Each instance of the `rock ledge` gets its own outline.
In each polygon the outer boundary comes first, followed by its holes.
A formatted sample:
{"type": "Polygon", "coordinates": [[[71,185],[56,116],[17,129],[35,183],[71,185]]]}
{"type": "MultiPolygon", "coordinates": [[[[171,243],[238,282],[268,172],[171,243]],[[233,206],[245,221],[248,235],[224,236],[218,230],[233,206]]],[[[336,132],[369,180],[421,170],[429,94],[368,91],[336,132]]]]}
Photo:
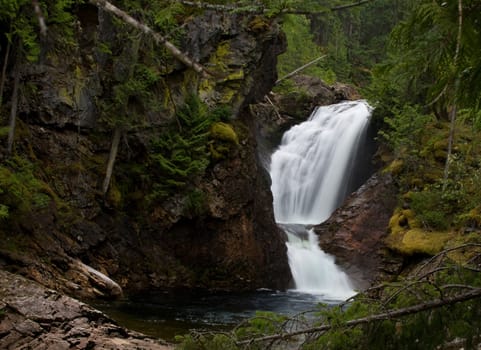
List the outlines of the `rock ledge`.
{"type": "Polygon", "coordinates": [[[173,348],[159,340],[153,339],[139,333],[127,330],[119,326],[104,314],[77,300],[57,293],[23,277],[0,270],[0,349],[34,349],[38,350],[47,349],[117,349],[129,350],[138,349],[167,350],[173,348]]]}

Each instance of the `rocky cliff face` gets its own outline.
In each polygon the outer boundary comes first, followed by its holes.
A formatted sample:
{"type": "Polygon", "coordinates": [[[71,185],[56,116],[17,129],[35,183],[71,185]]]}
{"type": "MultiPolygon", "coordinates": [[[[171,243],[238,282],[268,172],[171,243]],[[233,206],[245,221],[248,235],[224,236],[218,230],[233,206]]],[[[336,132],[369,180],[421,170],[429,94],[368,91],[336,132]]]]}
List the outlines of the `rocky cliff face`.
{"type": "Polygon", "coordinates": [[[285,288],[290,279],[283,237],[274,223],[268,177],[258,163],[255,136],[256,123],[246,107],[267,94],[276,78],[276,56],[285,49],[285,40],[276,23],[265,18],[206,11],[189,19],[178,43],[190,56],[209,68],[213,75],[205,77],[199,76],[170,57],[161,55],[162,48],[134,35],[127,40],[111,16],[90,5],[82,5],[77,12],[76,42],[60,51],[54,42],[46,42],[40,63],[21,65],[22,85],[15,145],[15,154],[33,165],[32,173],[41,184],[42,204],[1,226],[0,263],[3,267],[30,277],[45,285],[70,294],[86,297],[111,295],[113,291],[78,267],[73,261],[81,261],[115,280],[128,294],[149,289],[198,288],[213,290],[250,290],[261,287],[285,288]],[[202,195],[201,203],[193,209],[188,194],[178,191],[161,200],[145,201],[152,191],[153,176],[144,165],[150,152],[151,140],[176,119],[175,115],[190,93],[198,95],[207,107],[221,104],[231,107],[230,124],[239,141],[225,154],[209,164],[201,176],[192,177],[189,181],[202,195]],[[116,125],[122,125],[122,136],[109,192],[104,196],[100,191],[105,171],[113,132],[116,125]],[[130,90],[124,109],[109,110],[110,103],[133,82],[151,73],[157,78],[145,96],[130,90]],[[145,68],[155,60],[155,73],[145,68]]]}

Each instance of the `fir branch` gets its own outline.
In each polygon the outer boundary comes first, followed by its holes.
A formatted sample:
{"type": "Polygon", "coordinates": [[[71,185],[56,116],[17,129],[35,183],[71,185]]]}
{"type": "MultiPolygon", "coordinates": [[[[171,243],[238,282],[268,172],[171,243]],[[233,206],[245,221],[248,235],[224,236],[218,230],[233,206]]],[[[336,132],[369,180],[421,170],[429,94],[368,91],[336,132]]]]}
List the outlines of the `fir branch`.
{"type": "MultiPolygon", "coordinates": [[[[442,307],[444,306],[467,301],[481,297],[481,288],[473,288],[467,292],[450,297],[449,298],[437,299],[403,308],[393,310],[352,320],[344,323],[343,325],[345,328],[354,327],[363,324],[368,324],[373,322],[387,320],[409,315],[442,307]]],[[[285,340],[300,335],[306,335],[314,333],[328,331],[334,327],[328,323],[320,326],[303,329],[291,332],[276,334],[236,342],[237,345],[244,345],[251,344],[255,342],[262,342],[276,340],[285,340]]]]}

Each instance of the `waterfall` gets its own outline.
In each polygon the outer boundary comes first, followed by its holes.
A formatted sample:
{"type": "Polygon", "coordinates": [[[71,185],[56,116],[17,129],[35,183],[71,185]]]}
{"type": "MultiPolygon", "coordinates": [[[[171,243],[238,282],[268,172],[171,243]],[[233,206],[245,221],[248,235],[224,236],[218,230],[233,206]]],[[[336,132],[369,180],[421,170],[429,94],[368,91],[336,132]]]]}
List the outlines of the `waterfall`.
{"type": "Polygon", "coordinates": [[[343,300],[354,294],[352,287],[347,276],[335,264],[333,258],[322,251],[319,246],[317,237],[313,231],[307,229],[306,225],[318,224],[326,220],[341,203],[347,194],[350,175],[356,156],[358,144],[365,135],[372,108],[364,101],[351,101],[329,106],[323,106],[316,109],[307,121],[293,127],[283,135],[281,144],[271,157],[270,171],[274,201],[274,213],[277,223],[285,230],[288,237],[287,247],[289,263],[297,290],[306,293],[319,294],[328,299],[343,300]]]}

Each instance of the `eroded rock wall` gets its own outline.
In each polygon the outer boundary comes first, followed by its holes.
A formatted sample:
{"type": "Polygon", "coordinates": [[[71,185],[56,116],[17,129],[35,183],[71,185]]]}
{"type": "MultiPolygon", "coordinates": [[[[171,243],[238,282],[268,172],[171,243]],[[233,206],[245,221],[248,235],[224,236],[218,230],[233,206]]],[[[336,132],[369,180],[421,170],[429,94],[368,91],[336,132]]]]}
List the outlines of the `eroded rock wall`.
{"type": "Polygon", "coordinates": [[[274,223],[268,177],[258,163],[254,123],[248,109],[248,104],[264,97],[276,79],[276,56],[285,49],[285,39],[276,22],[262,17],[204,11],[188,20],[179,46],[193,58],[210,69],[212,75],[203,78],[170,57],[160,59],[157,68],[160,80],[153,92],[158,103],[155,108],[134,111],[143,117],[123,132],[109,192],[104,196],[101,192],[113,131],[100,105],[112,99],[114,89],[131,70],[130,64],[142,51],[135,40],[126,42],[110,15],[90,5],[81,5],[77,13],[77,42],[60,53],[52,42],[46,42],[40,62],[22,65],[22,92],[18,108],[19,117],[15,143],[15,154],[31,161],[51,200],[48,204],[31,211],[1,230],[0,265],[4,268],[20,273],[54,289],[82,297],[111,296],[110,292],[94,285],[92,279],[72,268],[72,259],[77,259],[115,280],[128,294],[153,289],[198,288],[213,290],[250,290],[261,287],[285,289],[290,279],[284,239],[274,223]],[[197,94],[208,107],[223,104],[231,107],[231,122],[240,140],[227,156],[212,162],[200,178],[191,179],[204,194],[206,206],[201,213],[185,213],[185,194],[176,193],[161,202],[145,207],[143,199],[150,194],[148,188],[142,187],[143,174],[132,175],[132,169],[145,161],[151,136],[173,121],[175,113],[191,93],[197,94]],[[109,43],[109,50],[100,48],[100,43],[109,43]]]}

